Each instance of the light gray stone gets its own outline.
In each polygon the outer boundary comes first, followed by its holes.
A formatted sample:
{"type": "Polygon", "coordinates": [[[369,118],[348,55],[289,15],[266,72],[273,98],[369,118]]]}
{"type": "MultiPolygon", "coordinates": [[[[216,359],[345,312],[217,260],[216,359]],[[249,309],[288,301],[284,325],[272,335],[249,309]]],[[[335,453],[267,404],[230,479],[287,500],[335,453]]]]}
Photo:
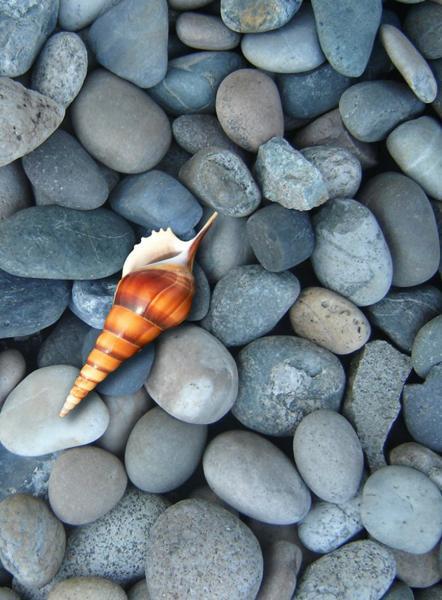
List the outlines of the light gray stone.
{"type": "Polygon", "coordinates": [[[88,26],[92,22],[101,14],[114,5],[118,4],[119,0],[60,0],[59,21],[61,28],[71,31],[76,31],[88,26]]]}
{"type": "Polygon", "coordinates": [[[407,466],[420,471],[429,477],[439,488],[442,492],[442,458],[436,453],[422,445],[414,442],[409,442],[398,445],[390,451],[390,464],[395,465],[407,466]]]}
{"type": "Polygon", "coordinates": [[[438,315],[433,319],[426,323],[418,332],[414,340],[412,350],[412,359],[413,369],[424,379],[427,375],[432,367],[442,362],[442,315],[438,315]]]}
{"type": "Polygon", "coordinates": [[[57,584],[50,592],[48,596],[48,600],[83,600],[89,598],[96,600],[127,600],[127,596],[121,587],[103,578],[95,577],[73,577],[57,584]]]}
{"type": "Polygon", "coordinates": [[[240,35],[227,27],[219,17],[202,13],[184,12],[178,16],[176,23],[176,32],[179,39],[188,47],[203,50],[211,50],[216,51],[229,50],[236,47],[240,41],[240,35]]]}
{"type": "Polygon", "coordinates": [[[26,372],[26,363],[22,354],[17,349],[8,349],[0,353],[0,407],[9,394],[23,378],[26,372]]]}

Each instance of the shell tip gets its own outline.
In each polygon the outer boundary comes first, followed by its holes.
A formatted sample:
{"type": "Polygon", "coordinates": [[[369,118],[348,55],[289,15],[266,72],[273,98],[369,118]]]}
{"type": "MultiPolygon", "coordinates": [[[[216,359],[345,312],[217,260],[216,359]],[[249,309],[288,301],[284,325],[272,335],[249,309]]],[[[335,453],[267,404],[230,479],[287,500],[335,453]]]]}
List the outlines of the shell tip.
{"type": "Polygon", "coordinates": [[[73,396],[69,394],[59,414],[60,417],[65,417],[72,409],[78,402],[78,399],[73,396]]]}

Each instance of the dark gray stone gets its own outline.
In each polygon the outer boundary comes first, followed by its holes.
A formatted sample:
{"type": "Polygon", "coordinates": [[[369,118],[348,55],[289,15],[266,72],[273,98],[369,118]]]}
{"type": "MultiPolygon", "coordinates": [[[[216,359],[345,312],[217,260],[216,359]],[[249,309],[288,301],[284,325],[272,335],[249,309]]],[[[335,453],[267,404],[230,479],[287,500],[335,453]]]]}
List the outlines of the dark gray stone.
{"type": "Polygon", "coordinates": [[[431,2],[426,2],[409,8],[404,23],[404,30],[406,34],[426,59],[437,59],[442,57],[442,6],[437,3],[431,2]]]}
{"type": "Polygon", "coordinates": [[[70,293],[70,285],[65,281],[50,281],[38,279],[17,277],[0,270],[0,338],[14,337],[28,335],[39,331],[57,321],[68,305],[70,293]]]}
{"type": "Polygon", "coordinates": [[[195,294],[192,302],[192,306],[189,314],[187,317],[187,321],[199,321],[205,317],[209,309],[211,294],[211,292],[208,280],[202,268],[196,263],[194,263],[193,272],[195,279],[195,294]]]}
{"type": "Polygon", "coordinates": [[[442,202],[432,202],[432,208],[435,215],[439,236],[439,240],[441,257],[441,261],[439,267],[439,274],[442,278],[442,202]]]}
{"type": "Polygon", "coordinates": [[[84,280],[74,282],[72,288],[72,295],[70,307],[73,313],[88,325],[96,329],[102,329],[105,319],[111,308],[116,287],[120,278],[118,275],[102,279],[94,280],[90,281],[84,280]]]}
{"type": "Polygon", "coordinates": [[[179,170],[183,166],[185,162],[191,158],[191,155],[180,146],[176,142],[172,141],[171,145],[161,161],[157,164],[157,169],[177,179],[178,179],[179,170]]]}
{"type": "Polygon", "coordinates": [[[79,319],[67,309],[55,327],[41,345],[37,357],[37,365],[39,368],[52,365],[65,364],[80,368],[83,366],[81,351],[84,339],[89,330],[88,326],[79,319]]]}
{"type": "Polygon", "coordinates": [[[120,270],[127,256],[133,247],[135,238],[132,229],[126,221],[111,211],[101,208],[85,212],[58,206],[38,206],[23,210],[0,223],[0,237],[2,241],[0,248],[0,267],[8,272],[22,277],[35,276],[48,279],[96,279],[108,276],[120,270]]]}
{"type": "Polygon", "coordinates": [[[273,0],[269,2],[266,0],[221,0],[221,16],[225,24],[234,31],[245,33],[257,33],[277,29],[285,25],[300,8],[302,0],[273,0]]]}
{"type": "Polygon", "coordinates": [[[173,135],[178,144],[185,150],[191,154],[195,154],[199,150],[213,146],[227,150],[238,152],[240,150],[228,137],[224,132],[216,116],[205,114],[195,114],[191,115],[182,115],[174,120],[172,126],[173,135]]]}
{"type": "Polygon", "coordinates": [[[432,106],[440,118],[442,118],[442,58],[432,61],[430,61],[429,64],[432,70],[436,80],[438,87],[438,92],[435,100],[433,101],[432,106]]]}
{"type": "Polygon", "coordinates": [[[382,598],[382,600],[414,600],[413,591],[405,584],[397,580],[391,587],[388,591],[382,598]]]}
{"type": "Polygon", "coordinates": [[[442,362],[442,314],[437,316],[423,326],[418,332],[413,342],[412,355],[412,360],[413,368],[422,378],[426,377],[432,367],[442,362]]]}
{"type": "Polygon", "coordinates": [[[253,250],[260,264],[268,271],[279,272],[292,268],[310,257],[314,248],[314,234],[309,215],[304,212],[288,209],[275,204],[262,208],[249,217],[247,224],[247,234],[253,250]]]}
{"type": "Polygon", "coordinates": [[[23,209],[32,205],[32,195],[30,186],[19,161],[16,161],[0,168],[0,221],[23,209]]]}
{"type": "Polygon", "coordinates": [[[0,467],[2,475],[0,483],[0,501],[13,494],[20,493],[47,499],[48,480],[55,460],[58,454],[54,453],[36,457],[26,457],[18,455],[8,451],[4,446],[0,444],[0,467]]]}

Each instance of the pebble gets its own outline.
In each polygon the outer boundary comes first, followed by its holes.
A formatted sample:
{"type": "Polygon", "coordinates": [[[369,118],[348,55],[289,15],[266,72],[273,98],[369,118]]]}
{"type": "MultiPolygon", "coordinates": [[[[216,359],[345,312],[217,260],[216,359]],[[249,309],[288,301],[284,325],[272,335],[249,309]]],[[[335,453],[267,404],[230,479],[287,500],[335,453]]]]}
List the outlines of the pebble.
{"type": "Polygon", "coordinates": [[[338,504],[345,502],[356,495],[362,475],[364,460],[361,445],[355,431],[347,420],[337,412],[323,409],[308,413],[298,425],[295,432],[293,442],[293,452],[297,467],[305,483],[320,499],[338,504]]]}
{"type": "Polygon", "coordinates": [[[426,59],[437,59],[442,57],[442,6],[437,2],[427,2],[423,3],[419,6],[415,6],[408,9],[404,22],[404,31],[409,38],[426,59]]]}
{"type": "Polygon", "coordinates": [[[20,600],[20,598],[12,589],[4,587],[0,587],[0,600],[20,600]]]}
{"type": "Polygon", "coordinates": [[[283,115],[280,96],[276,85],[268,75],[255,69],[239,69],[224,78],[219,87],[216,96],[216,114],[223,129],[230,139],[241,147],[251,152],[257,152],[259,147],[273,137],[283,135],[284,128],[283,115]]]}
{"type": "Polygon", "coordinates": [[[412,442],[408,442],[395,447],[390,453],[390,464],[406,466],[414,468],[428,476],[430,480],[438,486],[442,492],[442,458],[436,453],[422,445],[412,442]]]}
{"type": "Polygon", "coordinates": [[[56,365],[34,370],[9,394],[0,414],[0,441],[10,451],[23,456],[39,456],[62,449],[87,444],[102,436],[109,422],[108,410],[97,394],[93,392],[89,393],[88,400],[84,402],[68,417],[61,419],[58,414],[79,371],[75,368],[67,365],[56,365]]]}
{"type": "Polygon", "coordinates": [[[286,313],[298,297],[300,290],[299,280],[291,272],[272,273],[257,265],[244,265],[230,270],[216,285],[214,289],[208,314],[202,321],[202,325],[228,346],[244,345],[272,330],[286,313]]]}
{"type": "Polygon", "coordinates": [[[156,493],[164,493],[175,489],[187,480],[196,469],[199,463],[206,443],[207,433],[207,426],[183,422],[174,418],[157,406],[149,411],[139,419],[129,435],[125,452],[125,466],[130,481],[141,490],[156,493]]]}
{"type": "Polygon", "coordinates": [[[235,153],[229,150],[213,147],[209,147],[198,151],[182,166],[179,172],[179,178],[204,204],[210,206],[224,215],[235,217],[242,217],[247,216],[254,212],[261,202],[261,193],[244,161],[235,153]]]}
{"type": "Polygon", "coordinates": [[[410,372],[411,368],[409,357],[401,353],[386,342],[381,340],[369,341],[365,346],[353,359],[350,365],[349,379],[343,409],[343,415],[351,422],[357,433],[368,462],[371,472],[386,465],[384,454],[384,445],[390,431],[401,409],[400,398],[404,384],[410,372]]]}
{"type": "Polygon", "coordinates": [[[85,324],[67,309],[48,336],[41,345],[37,357],[37,366],[40,368],[52,365],[66,364],[79,368],[83,366],[81,350],[84,339],[89,329],[85,324]]]}
{"type": "Polygon", "coordinates": [[[255,255],[262,266],[267,270],[274,272],[280,272],[293,267],[308,259],[313,252],[315,240],[312,226],[310,220],[309,215],[304,212],[288,209],[278,204],[272,204],[256,211],[247,221],[247,235],[255,255]]]}
{"type": "Polygon", "coordinates": [[[0,270],[0,338],[16,337],[33,334],[52,324],[58,320],[68,305],[70,293],[70,289],[67,282],[59,280],[50,281],[41,279],[17,277],[0,270]]]}
{"type": "Polygon", "coordinates": [[[176,32],[179,39],[188,47],[203,50],[211,50],[216,51],[229,50],[234,48],[240,43],[240,35],[227,27],[219,17],[200,13],[184,12],[179,15],[176,22],[176,32]]]}
{"type": "Polygon", "coordinates": [[[146,578],[149,597],[156,598],[163,596],[167,597],[184,598],[190,594],[196,598],[206,598],[221,599],[234,598],[240,600],[255,598],[260,585],[263,573],[263,556],[257,540],[248,527],[228,511],[211,503],[202,500],[190,499],[176,503],[165,511],[153,526],[147,543],[146,560],[146,578]]]}
{"type": "Polygon", "coordinates": [[[146,382],[146,389],[156,403],[172,416],[187,423],[203,425],[218,421],[230,410],[236,398],[238,389],[238,377],[236,364],[231,355],[219,340],[203,329],[195,325],[185,324],[163,334],[158,341],[156,357],[152,371],[146,382]]]}
{"type": "Polygon", "coordinates": [[[152,0],[147,3],[143,0],[123,0],[110,8],[93,22],[88,34],[88,41],[99,63],[117,75],[141,88],[149,88],[157,84],[165,77],[167,69],[168,15],[168,8],[166,0],[152,0]]]}
{"type": "Polygon", "coordinates": [[[397,125],[421,113],[424,109],[424,105],[405,84],[395,81],[364,81],[356,84],[347,89],[342,95],[339,102],[339,109],[344,125],[354,137],[363,142],[375,142],[385,139],[389,132],[397,125]]]}
{"type": "Polygon", "coordinates": [[[312,563],[304,572],[296,591],[296,600],[316,600],[320,597],[329,598],[339,598],[339,600],[370,599],[381,599],[395,578],[395,562],[392,554],[381,545],[369,540],[361,540],[349,543],[312,563]]]}
{"type": "Polygon", "coordinates": [[[363,187],[358,197],[361,202],[374,214],[382,230],[391,253],[393,268],[393,277],[392,284],[399,287],[406,287],[415,286],[427,281],[437,272],[440,261],[440,246],[437,226],[434,214],[427,196],[420,186],[411,179],[399,173],[391,172],[384,172],[370,179],[363,187]]]}
{"type": "Polygon", "coordinates": [[[439,582],[441,577],[439,569],[439,552],[440,544],[436,544],[434,548],[426,553],[420,554],[411,553],[391,548],[388,548],[394,557],[396,565],[396,577],[409,586],[415,588],[427,588],[439,582]]]}
{"type": "Polygon", "coordinates": [[[30,68],[42,46],[56,26],[59,1],[55,0],[43,0],[39,2],[10,0],[1,4],[0,11],[0,19],[2,26],[0,42],[2,49],[0,60],[0,76],[16,77],[25,73],[30,68]]]}
{"type": "Polygon", "coordinates": [[[431,203],[433,211],[434,212],[438,229],[440,245],[441,255],[441,261],[439,267],[439,276],[442,277],[442,203],[435,201],[431,203]]]}
{"type": "Polygon", "coordinates": [[[0,129],[1,133],[0,142],[0,167],[8,164],[32,151],[45,141],[58,127],[63,119],[65,112],[63,107],[40,93],[26,88],[17,81],[5,77],[0,79],[0,129]]]}
{"type": "Polygon", "coordinates": [[[120,1],[118,0],[60,0],[59,23],[61,28],[72,31],[76,31],[88,26],[101,14],[120,1]]]}
{"type": "Polygon", "coordinates": [[[319,40],[323,51],[329,63],[340,73],[349,77],[359,77],[364,72],[371,54],[377,31],[381,22],[382,10],[382,0],[344,0],[338,3],[331,3],[326,0],[312,0],[312,5],[315,17],[319,40]]]}
{"type": "Polygon", "coordinates": [[[108,167],[122,173],[138,173],[151,169],[163,158],[169,147],[171,140],[171,131],[168,119],[163,110],[142,90],[130,83],[103,69],[97,69],[87,77],[80,93],[72,105],[71,114],[74,130],[80,142],[91,155],[108,167]]]}
{"type": "Polygon", "coordinates": [[[309,287],[303,289],[297,300],[290,310],[289,315],[291,324],[296,334],[317,344],[338,355],[351,353],[361,348],[368,340],[371,334],[370,324],[363,313],[351,302],[342,296],[326,288],[314,287],[309,287]]]}
{"type": "Polygon", "coordinates": [[[242,53],[250,63],[259,68],[274,73],[300,73],[314,69],[326,61],[319,44],[313,13],[309,6],[304,5],[287,24],[275,30],[264,33],[250,33],[242,36],[241,47],[242,53]]]}
{"type": "Polygon", "coordinates": [[[102,329],[105,319],[111,308],[117,284],[120,278],[118,274],[103,279],[74,281],[72,288],[72,296],[70,304],[70,308],[74,314],[82,320],[86,324],[96,329],[102,329]]]}
{"type": "Polygon", "coordinates": [[[187,317],[187,321],[199,321],[205,317],[209,309],[211,294],[210,286],[207,278],[202,268],[196,263],[194,263],[193,272],[195,279],[195,294],[192,302],[192,306],[190,312],[187,317]]]}
{"type": "Polygon", "coordinates": [[[387,593],[382,597],[382,600],[414,600],[415,597],[412,590],[407,586],[400,581],[396,581],[389,589],[387,593]]]}
{"type": "Polygon", "coordinates": [[[315,410],[326,408],[337,411],[344,392],[345,374],[339,359],[326,350],[307,340],[290,336],[269,336],[259,338],[241,350],[237,358],[239,381],[238,396],[231,413],[247,428],[269,435],[278,436],[291,436],[305,416],[315,410]]]}
{"type": "Polygon", "coordinates": [[[44,455],[37,457],[23,457],[8,451],[4,446],[0,445],[0,467],[2,475],[0,486],[0,501],[13,494],[19,493],[30,495],[47,499],[47,491],[49,478],[54,462],[57,457],[58,453],[44,455]]]}
{"type": "Polygon", "coordinates": [[[433,109],[434,109],[440,118],[442,118],[442,59],[436,59],[438,60],[430,61],[429,63],[436,80],[438,88],[438,91],[435,99],[432,104],[433,109]]]}
{"type": "Polygon", "coordinates": [[[327,188],[329,198],[343,197],[346,198],[353,198],[358,190],[360,185],[362,173],[361,164],[357,157],[344,147],[321,145],[304,148],[301,152],[305,159],[315,166],[321,174],[327,188]]]}
{"type": "Polygon", "coordinates": [[[412,359],[413,369],[417,372],[420,377],[425,378],[432,367],[442,362],[442,315],[438,315],[426,323],[418,332],[414,340],[412,350],[412,359]]]}
{"type": "Polygon", "coordinates": [[[26,372],[26,363],[22,354],[18,350],[11,349],[0,352],[0,407],[8,395],[23,378],[26,372]]]}
{"type": "Polygon", "coordinates": [[[298,545],[282,540],[269,545],[263,552],[264,558],[264,577],[256,600],[271,600],[275,598],[292,598],[296,587],[297,576],[302,564],[302,553],[298,545]]]}
{"type": "Polygon", "coordinates": [[[442,409],[440,401],[442,390],[442,364],[438,364],[430,369],[423,384],[409,384],[404,387],[403,398],[403,405],[404,417],[407,428],[414,440],[423,444],[429,448],[437,452],[442,452],[442,442],[440,434],[442,423],[442,409]]]}
{"type": "Polygon", "coordinates": [[[380,469],[369,477],[363,488],[361,511],[362,523],[372,537],[392,548],[415,554],[422,554],[431,550],[438,541],[442,533],[442,497],[438,488],[422,473],[412,468],[401,466],[387,466],[380,469]]]}
{"type": "Polygon", "coordinates": [[[273,0],[270,3],[265,0],[221,0],[221,18],[227,26],[234,31],[245,33],[257,33],[277,29],[285,25],[300,8],[302,0],[273,0]]]}
{"type": "Polygon", "coordinates": [[[244,64],[244,60],[237,53],[228,51],[199,51],[170,60],[166,77],[158,84],[149,90],[149,95],[170,113],[176,115],[205,112],[214,112],[216,92],[221,82],[228,74],[241,68],[244,64]]]}
{"type": "Polygon", "coordinates": [[[368,314],[373,325],[380,329],[402,350],[411,354],[413,342],[419,330],[429,321],[442,312],[442,292],[434,286],[421,286],[416,288],[389,292],[380,302],[367,307],[368,314]]]}
{"type": "Polygon", "coordinates": [[[128,600],[149,600],[149,595],[148,595],[146,579],[144,578],[138,582],[130,588],[127,592],[127,596],[128,600]]]}
{"type": "Polygon", "coordinates": [[[48,600],[83,600],[87,599],[100,600],[127,600],[127,596],[121,587],[111,581],[98,577],[73,577],[59,583],[51,590],[48,596],[48,600]]]}
{"type": "Polygon", "coordinates": [[[30,207],[19,212],[0,223],[0,235],[2,242],[0,249],[0,267],[8,272],[21,277],[36,277],[46,279],[94,279],[106,277],[120,270],[128,254],[132,250],[134,243],[134,234],[128,223],[110,210],[100,208],[85,212],[55,205],[30,207]]]}
{"type": "Polygon", "coordinates": [[[188,231],[200,221],[202,214],[201,207],[191,192],[173,177],[159,170],[152,170],[145,173],[125,177],[117,186],[112,193],[110,199],[110,204],[113,210],[132,222],[157,230],[157,229],[171,227],[174,233],[179,236],[188,231]]]}
{"type": "Polygon", "coordinates": [[[284,112],[290,117],[306,119],[310,120],[336,107],[342,94],[351,84],[351,79],[337,72],[328,62],[313,70],[303,73],[286,74],[278,75],[277,80],[284,112]]]}
{"type": "Polygon", "coordinates": [[[218,120],[214,115],[204,114],[191,114],[189,115],[183,115],[175,119],[172,124],[172,129],[174,137],[178,144],[185,150],[191,154],[194,154],[204,148],[215,146],[218,148],[239,153],[242,151],[226,136],[218,120]]]}
{"type": "Polygon", "coordinates": [[[386,144],[388,151],[404,173],[421,185],[427,194],[438,200],[442,200],[442,128],[436,120],[426,115],[417,119],[408,121],[400,125],[389,134],[386,144]]]}
{"type": "Polygon", "coordinates": [[[209,486],[206,484],[194,489],[188,494],[188,498],[193,498],[206,501],[211,502],[229,511],[236,516],[239,515],[238,511],[218,497],[209,486]]]}
{"type": "Polygon", "coordinates": [[[372,212],[362,204],[352,199],[339,198],[330,201],[314,216],[313,221],[316,239],[316,243],[312,258],[314,272],[322,285],[343,295],[358,306],[370,305],[382,299],[388,293],[392,279],[392,262],[390,252],[380,228],[372,212]]]}
{"type": "Polygon", "coordinates": [[[189,159],[191,155],[177,144],[173,140],[172,143],[164,157],[157,165],[158,170],[162,171],[168,174],[177,179],[178,177],[179,170],[184,163],[189,159]]]}
{"type": "Polygon", "coordinates": [[[21,159],[26,174],[32,185],[37,204],[54,204],[80,210],[88,210],[97,208],[105,202],[109,194],[108,185],[97,164],[73,136],[59,128],[53,135],[36,149],[21,159]]]}
{"type": "Polygon", "coordinates": [[[328,198],[327,186],[319,170],[298,151],[293,148],[284,138],[276,137],[270,140],[259,148],[255,168],[256,177],[261,187],[264,197],[272,202],[276,202],[287,208],[299,210],[309,210],[326,202],[328,198]]]}
{"type": "Polygon", "coordinates": [[[0,502],[0,525],[2,533],[0,543],[0,555],[3,566],[14,576],[25,584],[40,587],[48,583],[57,572],[62,561],[65,550],[66,536],[63,526],[59,521],[49,510],[44,501],[25,494],[15,494],[8,497],[0,502]]]}
{"type": "Polygon", "coordinates": [[[16,161],[2,167],[0,167],[0,221],[27,207],[31,206],[32,202],[32,198],[30,186],[19,161],[16,161]]]}

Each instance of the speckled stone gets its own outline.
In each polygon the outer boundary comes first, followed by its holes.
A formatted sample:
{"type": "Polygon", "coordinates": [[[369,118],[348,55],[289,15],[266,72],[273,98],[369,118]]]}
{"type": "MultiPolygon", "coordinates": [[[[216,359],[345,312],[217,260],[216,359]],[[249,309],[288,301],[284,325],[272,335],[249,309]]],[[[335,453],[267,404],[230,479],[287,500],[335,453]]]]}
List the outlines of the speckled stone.
{"type": "Polygon", "coordinates": [[[54,365],[67,364],[79,368],[83,366],[81,350],[85,337],[89,330],[86,324],[84,323],[68,310],[66,310],[52,331],[40,346],[37,357],[37,364],[38,368],[54,365]]]}
{"type": "Polygon", "coordinates": [[[300,8],[302,0],[271,0],[270,2],[265,0],[221,0],[221,16],[225,24],[234,31],[245,33],[257,33],[277,29],[285,25],[300,8]]]}
{"type": "Polygon", "coordinates": [[[235,151],[241,151],[228,137],[224,132],[218,120],[214,115],[206,114],[191,114],[189,115],[183,115],[175,119],[172,124],[173,135],[178,144],[185,150],[191,154],[194,154],[204,148],[215,146],[226,150],[235,151]]]}
{"type": "Polygon", "coordinates": [[[97,329],[102,329],[106,317],[111,308],[117,284],[120,278],[118,274],[107,278],[92,280],[79,280],[73,282],[72,291],[72,295],[70,303],[70,308],[74,314],[82,320],[86,324],[97,329]]]}
{"type": "Polygon", "coordinates": [[[240,35],[227,27],[220,18],[212,15],[207,15],[202,13],[184,12],[179,15],[176,22],[176,32],[178,37],[186,46],[197,49],[204,50],[213,50],[218,51],[225,50],[229,50],[236,47],[239,43],[240,39],[240,35]]]}
{"type": "Polygon", "coordinates": [[[19,161],[15,161],[0,168],[0,221],[10,216],[16,212],[32,205],[32,195],[29,183],[19,161]]]}
{"type": "Polygon", "coordinates": [[[24,357],[18,350],[12,349],[8,349],[0,353],[0,407],[8,395],[23,378],[26,372],[26,363],[24,357]]]}
{"type": "Polygon", "coordinates": [[[442,362],[442,315],[438,315],[433,319],[425,324],[418,332],[414,340],[412,350],[412,360],[413,368],[422,378],[426,377],[433,366],[442,362]]]}
{"type": "Polygon", "coordinates": [[[411,7],[407,12],[404,24],[404,29],[406,34],[415,45],[425,58],[432,59],[442,58],[442,5],[436,0],[436,2],[425,2],[418,6],[411,7]]]}
{"type": "Polygon", "coordinates": [[[422,445],[414,442],[408,442],[395,447],[390,451],[390,464],[406,466],[414,468],[420,471],[429,477],[439,488],[442,492],[442,457],[436,453],[422,445]]]}
{"type": "Polygon", "coordinates": [[[114,583],[103,578],[95,577],[72,577],[57,584],[50,592],[48,596],[48,600],[85,600],[89,599],[98,600],[127,600],[127,596],[121,587],[114,583]]]}

